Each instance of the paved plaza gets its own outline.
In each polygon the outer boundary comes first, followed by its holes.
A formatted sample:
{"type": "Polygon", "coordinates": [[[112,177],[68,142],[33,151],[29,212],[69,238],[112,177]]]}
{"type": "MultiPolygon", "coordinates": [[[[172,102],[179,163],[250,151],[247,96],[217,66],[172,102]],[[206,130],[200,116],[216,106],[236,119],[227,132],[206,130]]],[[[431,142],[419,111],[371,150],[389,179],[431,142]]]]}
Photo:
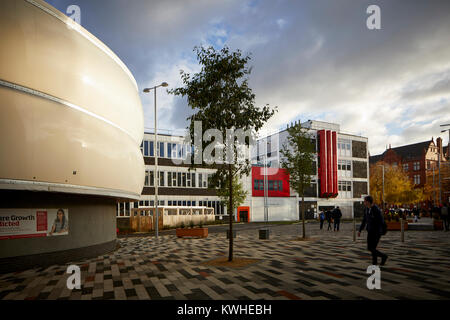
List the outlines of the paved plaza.
{"type": "Polygon", "coordinates": [[[388,263],[381,268],[381,290],[367,290],[366,282],[369,275],[365,272],[372,261],[366,248],[365,233],[353,243],[352,223],[343,223],[340,232],[320,231],[317,223],[308,223],[307,233],[313,238],[309,241],[295,241],[301,234],[301,224],[281,225],[271,225],[270,240],[258,240],[258,229],[262,226],[255,224],[237,225],[237,237],[235,241],[235,257],[258,259],[256,263],[239,268],[204,266],[206,261],[226,256],[228,252],[228,242],[223,226],[210,226],[210,235],[204,239],[178,239],[171,232],[162,234],[158,242],[152,237],[125,237],[118,240],[119,248],[109,254],[92,259],[72,262],[82,268],[82,289],[69,290],[66,286],[67,264],[0,275],[0,299],[132,299],[253,299],[383,299],[450,299],[450,232],[436,231],[409,231],[405,233],[405,243],[400,242],[400,232],[391,231],[383,238],[379,249],[389,255],[388,263]]]}

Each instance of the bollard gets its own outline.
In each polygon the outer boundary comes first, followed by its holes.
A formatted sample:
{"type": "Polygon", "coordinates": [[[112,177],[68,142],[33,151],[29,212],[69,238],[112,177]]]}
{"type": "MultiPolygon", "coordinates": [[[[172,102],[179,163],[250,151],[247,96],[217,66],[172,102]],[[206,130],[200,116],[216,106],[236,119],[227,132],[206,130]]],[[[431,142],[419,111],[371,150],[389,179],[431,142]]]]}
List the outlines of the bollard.
{"type": "Polygon", "coordinates": [[[259,229],[259,239],[269,239],[269,236],[270,232],[268,228],[261,228],[263,229],[259,229]]]}
{"type": "Polygon", "coordinates": [[[404,227],[403,218],[400,218],[401,230],[401,242],[404,242],[404,227]]]}

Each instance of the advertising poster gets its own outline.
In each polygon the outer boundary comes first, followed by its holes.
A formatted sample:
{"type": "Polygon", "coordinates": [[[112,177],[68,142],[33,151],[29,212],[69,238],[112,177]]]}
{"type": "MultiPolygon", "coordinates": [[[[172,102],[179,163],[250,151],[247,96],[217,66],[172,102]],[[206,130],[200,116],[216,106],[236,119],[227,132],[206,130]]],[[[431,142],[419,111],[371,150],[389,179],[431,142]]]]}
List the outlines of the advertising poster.
{"type": "Polygon", "coordinates": [[[0,240],[10,239],[55,236],[59,236],[68,235],[69,231],[68,209],[0,209],[0,240]]]}

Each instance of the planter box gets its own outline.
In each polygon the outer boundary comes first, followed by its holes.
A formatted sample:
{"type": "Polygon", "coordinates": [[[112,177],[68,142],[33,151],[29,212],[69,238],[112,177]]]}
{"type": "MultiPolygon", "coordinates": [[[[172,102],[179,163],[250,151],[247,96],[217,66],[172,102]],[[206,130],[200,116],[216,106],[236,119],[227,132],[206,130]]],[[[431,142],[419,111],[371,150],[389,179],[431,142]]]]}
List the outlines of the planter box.
{"type": "MultiPolygon", "coordinates": [[[[390,231],[396,231],[396,230],[400,231],[401,229],[401,224],[400,222],[392,221],[386,221],[387,226],[387,230],[390,231]]],[[[404,221],[404,229],[405,231],[408,230],[408,222],[404,221]]]]}
{"type": "Polygon", "coordinates": [[[177,228],[176,231],[176,236],[180,238],[183,237],[189,237],[202,238],[206,238],[208,235],[208,228],[177,228]]]}
{"type": "Polygon", "coordinates": [[[443,220],[434,220],[433,222],[434,230],[443,230],[443,220]]]}

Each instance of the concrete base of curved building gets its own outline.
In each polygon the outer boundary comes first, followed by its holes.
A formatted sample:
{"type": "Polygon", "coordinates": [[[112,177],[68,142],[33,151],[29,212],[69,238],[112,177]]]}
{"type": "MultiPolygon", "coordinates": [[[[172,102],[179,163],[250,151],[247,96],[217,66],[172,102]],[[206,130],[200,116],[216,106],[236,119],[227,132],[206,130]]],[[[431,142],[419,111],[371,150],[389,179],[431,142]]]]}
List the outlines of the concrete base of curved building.
{"type": "Polygon", "coordinates": [[[87,258],[95,257],[113,251],[116,247],[116,199],[107,197],[41,192],[5,190],[0,190],[0,208],[35,209],[51,209],[64,208],[68,209],[69,234],[63,236],[0,240],[0,273],[13,272],[31,268],[42,267],[58,264],[62,264],[87,258]]]}

